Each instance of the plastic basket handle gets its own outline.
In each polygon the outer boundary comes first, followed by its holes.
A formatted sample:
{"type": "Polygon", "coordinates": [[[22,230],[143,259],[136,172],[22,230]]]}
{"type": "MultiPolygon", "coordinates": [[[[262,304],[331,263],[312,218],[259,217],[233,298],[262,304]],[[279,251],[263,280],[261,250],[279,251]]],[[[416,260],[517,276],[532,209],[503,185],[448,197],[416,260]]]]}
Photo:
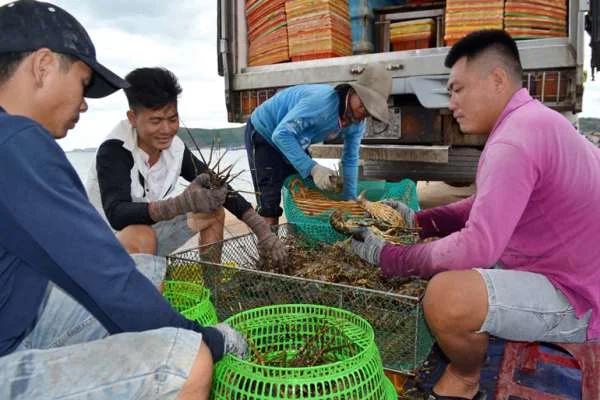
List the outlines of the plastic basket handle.
{"type": "Polygon", "coordinates": [[[294,178],[290,180],[289,185],[290,190],[293,195],[298,195],[302,198],[306,198],[306,189],[301,179],[297,178],[294,178]]]}

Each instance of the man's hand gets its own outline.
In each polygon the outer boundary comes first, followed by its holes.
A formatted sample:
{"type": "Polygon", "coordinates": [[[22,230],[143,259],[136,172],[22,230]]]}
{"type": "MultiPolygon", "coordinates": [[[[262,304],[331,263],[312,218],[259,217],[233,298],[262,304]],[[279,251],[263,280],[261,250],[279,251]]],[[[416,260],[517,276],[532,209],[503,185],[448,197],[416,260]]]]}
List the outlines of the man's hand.
{"type": "Polygon", "coordinates": [[[258,241],[259,254],[263,257],[270,256],[274,265],[281,265],[287,263],[288,253],[286,248],[278,237],[273,233],[261,241],[258,241]]]}
{"type": "Polygon", "coordinates": [[[416,223],[415,212],[409,207],[403,203],[399,201],[391,199],[387,199],[382,201],[381,203],[385,204],[395,209],[403,218],[405,222],[407,228],[416,228],[416,223]]]}
{"type": "Polygon", "coordinates": [[[288,254],[286,248],[280,240],[271,230],[270,225],[268,225],[260,215],[258,215],[254,209],[250,208],[243,214],[242,219],[250,228],[257,237],[258,248],[261,257],[270,257],[275,265],[278,265],[286,263],[288,254]]]}
{"type": "Polygon", "coordinates": [[[224,354],[230,354],[235,356],[241,359],[245,359],[248,354],[248,347],[246,339],[238,332],[229,325],[225,323],[219,323],[213,327],[220,332],[223,336],[224,340],[224,354]]]}
{"type": "Polygon", "coordinates": [[[333,170],[325,167],[317,163],[311,170],[310,174],[312,176],[316,186],[321,190],[326,191],[331,191],[335,189],[335,186],[333,177],[337,176],[337,173],[333,170]]]}
{"type": "Polygon", "coordinates": [[[351,242],[351,251],[365,261],[374,265],[379,265],[381,251],[385,245],[386,241],[373,233],[368,228],[364,228],[360,234],[362,237],[363,241],[353,238],[351,242]]]}
{"type": "Polygon", "coordinates": [[[149,203],[148,210],[151,218],[156,222],[165,220],[169,220],[177,216],[188,212],[201,213],[209,213],[214,211],[223,205],[226,199],[228,189],[225,185],[219,188],[211,189],[206,187],[210,177],[206,174],[200,174],[181,194],[172,198],[157,201],[149,203]]]}

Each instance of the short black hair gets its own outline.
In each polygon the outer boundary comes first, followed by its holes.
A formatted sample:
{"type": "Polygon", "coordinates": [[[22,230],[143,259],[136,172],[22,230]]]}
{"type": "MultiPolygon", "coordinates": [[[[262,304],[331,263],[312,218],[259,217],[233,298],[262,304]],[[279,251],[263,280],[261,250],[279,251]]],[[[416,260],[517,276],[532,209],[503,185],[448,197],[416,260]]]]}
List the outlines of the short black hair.
{"type": "MultiPolygon", "coordinates": [[[[0,85],[6,83],[13,75],[19,66],[27,57],[33,53],[31,50],[26,52],[14,52],[0,53],[0,85]]],[[[77,57],[70,55],[61,53],[57,53],[59,58],[61,69],[64,72],[69,70],[73,63],[79,60],[77,57]]]]}
{"type": "Polygon", "coordinates": [[[445,59],[444,65],[448,68],[452,68],[459,59],[466,56],[468,61],[470,61],[488,50],[492,50],[498,53],[505,62],[514,78],[520,81],[523,70],[517,46],[515,41],[508,33],[503,30],[495,29],[483,30],[472,32],[458,41],[457,43],[453,45],[445,59]]]}
{"type": "Polygon", "coordinates": [[[172,72],[164,68],[156,67],[152,68],[143,68],[135,69],[124,78],[131,86],[124,90],[129,104],[130,109],[135,110],[141,107],[154,110],[162,108],[169,104],[176,102],[178,97],[182,91],[177,78],[172,72]]]}
{"type": "Polygon", "coordinates": [[[0,85],[6,83],[12,76],[15,72],[18,67],[25,58],[31,54],[31,52],[8,52],[0,54],[0,85]]]}

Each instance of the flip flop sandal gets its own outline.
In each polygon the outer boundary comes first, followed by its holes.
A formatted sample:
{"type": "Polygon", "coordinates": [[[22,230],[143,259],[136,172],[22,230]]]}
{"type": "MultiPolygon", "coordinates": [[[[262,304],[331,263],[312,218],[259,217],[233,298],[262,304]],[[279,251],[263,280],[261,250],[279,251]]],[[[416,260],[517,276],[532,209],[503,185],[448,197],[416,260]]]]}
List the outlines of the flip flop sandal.
{"type": "Polygon", "coordinates": [[[486,393],[482,391],[478,391],[476,395],[471,399],[470,399],[463,397],[449,396],[445,396],[439,395],[432,391],[427,399],[428,400],[486,400],[486,393]]]}

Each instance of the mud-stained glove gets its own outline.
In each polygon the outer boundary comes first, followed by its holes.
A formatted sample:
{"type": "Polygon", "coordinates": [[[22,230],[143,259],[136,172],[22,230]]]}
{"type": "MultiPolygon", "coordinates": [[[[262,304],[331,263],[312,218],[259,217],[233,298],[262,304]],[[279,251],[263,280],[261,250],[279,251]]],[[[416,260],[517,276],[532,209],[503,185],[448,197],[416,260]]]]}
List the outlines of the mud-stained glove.
{"type": "Polygon", "coordinates": [[[317,163],[312,169],[310,173],[314,181],[316,186],[320,189],[324,191],[331,191],[335,189],[335,186],[333,177],[337,176],[337,173],[333,170],[325,167],[317,163]]]}
{"type": "Polygon", "coordinates": [[[189,212],[200,213],[210,213],[221,207],[225,202],[228,188],[225,186],[213,189],[208,189],[210,177],[205,173],[197,176],[182,193],[177,196],[163,200],[150,202],[148,206],[148,212],[153,221],[157,222],[172,219],[179,215],[189,212]]]}
{"type": "Polygon", "coordinates": [[[411,228],[416,228],[416,222],[415,211],[403,203],[399,201],[391,199],[388,199],[381,202],[393,208],[398,211],[405,221],[406,227],[411,228]]]}
{"type": "Polygon", "coordinates": [[[365,261],[374,265],[379,265],[381,252],[386,243],[386,241],[373,233],[367,228],[365,228],[360,232],[360,236],[365,240],[361,241],[354,238],[351,241],[351,251],[365,261]]]}
{"type": "Polygon", "coordinates": [[[278,237],[271,231],[270,227],[264,220],[254,209],[250,208],[243,214],[242,219],[250,228],[257,237],[258,246],[260,255],[264,257],[270,256],[274,264],[277,265],[285,264],[287,262],[288,254],[286,248],[278,237]]]}
{"type": "Polygon", "coordinates": [[[235,330],[229,325],[225,323],[220,323],[214,326],[214,328],[219,331],[222,335],[224,339],[224,354],[230,354],[235,356],[241,359],[245,359],[248,354],[248,345],[246,340],[240,333],[235,330]]]}

